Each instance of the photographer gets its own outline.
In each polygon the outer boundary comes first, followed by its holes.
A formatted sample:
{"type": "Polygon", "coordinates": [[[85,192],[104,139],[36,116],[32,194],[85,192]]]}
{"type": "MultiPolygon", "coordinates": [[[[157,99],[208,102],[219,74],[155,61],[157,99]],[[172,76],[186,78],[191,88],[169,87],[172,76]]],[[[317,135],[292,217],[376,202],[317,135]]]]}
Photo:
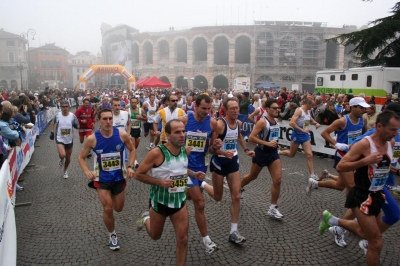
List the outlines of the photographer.
{"type": "Polygon", "coordinates": [[[11,103],[18,108],[18,113],[15,118],[16,121],[20,124],[27,124],[31,122],[29,113],[27,112],[28,110],[28,106],[24,104],[23,104],[21,100],[17,98],[18,99],[13,99],[11,103]]]}

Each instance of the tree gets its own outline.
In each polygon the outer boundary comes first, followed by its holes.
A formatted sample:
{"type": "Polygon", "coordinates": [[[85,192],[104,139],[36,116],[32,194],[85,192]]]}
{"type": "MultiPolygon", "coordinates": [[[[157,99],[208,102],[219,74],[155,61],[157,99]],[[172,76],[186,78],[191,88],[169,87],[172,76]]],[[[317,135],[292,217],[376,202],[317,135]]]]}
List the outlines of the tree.
{"type": "Polygon", "coordinates": [[[400,30],[400,2],[397,2],[390,13],[394,14],[393,15],[375,20],[368,24],[373,26],[363,30],[349,33],[341,34],[334,38],[330,39],[339,44],[346,45],[355,45],[355,48],[350,52],[357,54],[356,58],[360,61],[359,65],[363,67],[368,66],[400,67],[400,40],[399,36],[400,30]],[[377,52],[378,52],[375,57],[371,57],[377,52]]]}

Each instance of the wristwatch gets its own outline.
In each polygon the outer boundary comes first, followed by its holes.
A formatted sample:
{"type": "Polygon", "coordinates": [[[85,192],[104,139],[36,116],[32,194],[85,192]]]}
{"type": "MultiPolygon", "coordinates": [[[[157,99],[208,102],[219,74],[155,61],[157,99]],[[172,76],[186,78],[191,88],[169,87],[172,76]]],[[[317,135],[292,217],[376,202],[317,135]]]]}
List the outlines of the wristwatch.
{"type": "Polygon", "coordinates": [[[132,168],[130,169],[134,170],[134,165],[128,165],[127,168],[132,168]]]}

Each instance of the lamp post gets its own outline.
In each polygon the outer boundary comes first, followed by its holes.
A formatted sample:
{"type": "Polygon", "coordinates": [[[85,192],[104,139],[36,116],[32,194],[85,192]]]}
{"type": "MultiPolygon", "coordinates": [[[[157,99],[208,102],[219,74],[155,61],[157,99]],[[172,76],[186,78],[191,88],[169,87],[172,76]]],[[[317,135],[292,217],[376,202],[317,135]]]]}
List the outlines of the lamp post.
{"type": "Polygon", "coordinates": [[[36,34],[36,31],[33,29],[29,29],[26,33],[21,33],[20,36],[27,39],[27,47],[28,45],[27,56],[28,54],[27,61],[28,68],[27,75],[27,79],[28,89],[30,85],[30,74],[31,76],[30,69],[30,61],[29,48],[30,50],[29,43],[29,34],[31,34],[32,38],[32,40],[36,40],[34,39],[34,35],[36,34]]]}
{"type": "Polygon", "coordinates": [[[21,55],[19,58],[19,65],[16,66],[16,67],[20,72],[20,79],[21,83],[20,88],[22,92],[23,89],[23,84],[22,73],[23,68],[24,70],[24,65],[23,67],[21,60],[21,55]]]}

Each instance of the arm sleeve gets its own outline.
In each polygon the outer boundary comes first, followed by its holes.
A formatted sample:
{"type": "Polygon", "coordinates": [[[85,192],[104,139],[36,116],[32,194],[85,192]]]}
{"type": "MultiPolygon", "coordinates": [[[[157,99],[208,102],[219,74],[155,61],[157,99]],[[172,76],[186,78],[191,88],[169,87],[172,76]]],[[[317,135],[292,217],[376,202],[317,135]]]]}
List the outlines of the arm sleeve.
{"type": "Polygon", "coordinates": [[[18,131],[10,129],[11,128],[7,125],[2,125],[0,129],[1,133],[2,136],[7,139],[12,140],[16,140],[19,136],[19,135],[18,131]]]}
{"type": "Polygon", "coordinates": [[[30,116],[28,112],[25,116],[20,113],[19,112],[15,118],[16,121],[21,124],[26,124],[30,123],[30,116]]]}

